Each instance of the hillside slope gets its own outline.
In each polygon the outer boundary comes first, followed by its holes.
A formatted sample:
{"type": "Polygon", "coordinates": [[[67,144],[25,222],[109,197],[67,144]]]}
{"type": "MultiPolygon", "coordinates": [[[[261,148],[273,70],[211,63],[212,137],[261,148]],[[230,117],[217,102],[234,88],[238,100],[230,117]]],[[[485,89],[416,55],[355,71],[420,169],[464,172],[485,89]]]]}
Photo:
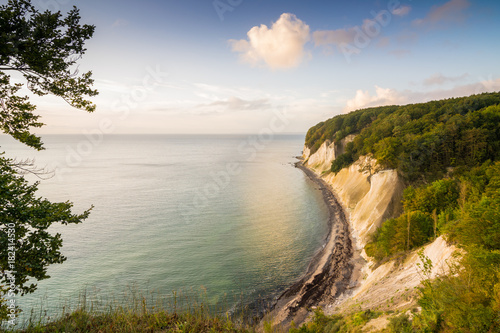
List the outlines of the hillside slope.
{"type": "Polygon", "coordinates": [[[481,321],[480,326],[497,329],[500,325],[500,295],[496,296],[494,290],[500,290],[498,278],[493,278],[500,270],[485,263],[500,262],[500,207],[484,206],[482,202],[497,202],[500,185],[499,177],[500,137],[500,92],[419,104],[365,109],[332,118],[313,127],[307,133],[303,154],[304,164],[330,185],[347,213],[352,235],[357,248],[366,262],[353,278],[358,280],[355,287],[326,307],[325,313],[349,312],[362,309],[407,311],[418,306],[421,311],[412,324],[415,330],[445,331],[451,327],[480,332],[473,320],[481,321]],[[469,275],[480,274],[491,275],[481,293],[471,290],[465,285],[428,294],[431,289],[458,283],[467,269],[473,269],[469,275]],[[451,316],[446,308],[453,305],[444,298],[454,296],[472,308],[465,307],[461,316],[451,316]],[[484,236],[472,237],[471,230],[473,223],[478,230],[488,228],[484,236]],[[460,319],[469,316],[471,324],[460,319]],[[482,310],[472,311],[479,303],[482,310]],[[453,253],[462,253],[458,258],[453,253]]]}

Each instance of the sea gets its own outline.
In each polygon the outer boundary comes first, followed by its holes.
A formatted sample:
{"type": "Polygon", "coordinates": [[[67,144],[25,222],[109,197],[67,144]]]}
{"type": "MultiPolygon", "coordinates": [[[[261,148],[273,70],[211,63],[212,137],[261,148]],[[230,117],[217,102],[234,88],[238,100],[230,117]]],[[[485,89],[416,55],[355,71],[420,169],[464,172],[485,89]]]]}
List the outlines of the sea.
{"type": "Polygon", "coordinates": [[[0,136],[0,151],[6,151],[5,156],[20,159],[33,158],[37,167],[43,169],[42,179],[27,174],[30,182],[39,181],[38,195],[54,202],[70,201],[74,203],[73,212],[78,213],[93,206],[90,217],[81,224],[53,225],[48,231],[61,234],[63,241],[62,254],[68,258],[64,263],[48,266],[50,278],[37,282],[38,287],[35,293],[17,297],[17,304],[24,310],[21,316],[26,322],[27,314],[54,317],[61,313],[63,303],[66,311],[90,299],[115,302],[128,295],[144,295],[166,300],[172,304],[172,299],[194,300],[224,311],[246,308],[264,308],[305,272],[312,257],[323,246],[327,232],[328,213],[320,191],[294,164],[301,153],[304,140],[304,135],[278,135],[266,138],[254,135],[42,135],[45,150],[37,152],[6,136],[0,136]]]}

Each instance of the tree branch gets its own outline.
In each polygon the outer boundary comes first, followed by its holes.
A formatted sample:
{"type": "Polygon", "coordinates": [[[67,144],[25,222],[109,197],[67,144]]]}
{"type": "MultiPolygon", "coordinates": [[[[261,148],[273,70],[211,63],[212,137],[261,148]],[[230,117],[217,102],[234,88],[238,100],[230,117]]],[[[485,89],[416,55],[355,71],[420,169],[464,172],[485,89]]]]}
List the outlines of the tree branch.
{"type": "Polygon", "coordinates": [[[10,164],[12,168],[16,169],[18,173],[23,175],[27,174],[31,174],[35,175],[38,179],[46,180],[54,177],[55,171],[49,171],[45,168],[39,168],[35,166],[35,160],[33,159],[27,158],[23,160],[16,161],[16,159],[12,160],[10,164]]]}
{"type": "Polygon", "coordinates": [[[0,70],[4,71],[5,70],[17,70],[15,71],[24,70],[29,70],[29,68],[23,67],[16,68],[14,67],[9,67],[7,68],[3,67],[5,68],[0,67],[0,70]]]}

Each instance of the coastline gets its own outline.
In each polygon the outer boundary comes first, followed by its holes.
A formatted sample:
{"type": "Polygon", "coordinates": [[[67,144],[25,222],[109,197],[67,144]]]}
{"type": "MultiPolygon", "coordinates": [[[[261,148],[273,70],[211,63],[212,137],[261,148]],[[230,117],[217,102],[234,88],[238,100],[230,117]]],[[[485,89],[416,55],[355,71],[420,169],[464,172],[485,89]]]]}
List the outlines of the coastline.
{"type": "Polygon", "coordinates": [[[295,162],[295,167],[301,169],[310,180],[315,183],[322,192],[323,199],[329,211],[328,224],[328,234],[324,245],[313,257],[304,275],[282,293],[271,307],[270,313],[265,317],[271,318],[275,324],[279,324],[283,327],[288,327],[292,321],[298,325],[306,320],[310,313],[308,309],[320,306],[329,306],[348,290],[354,288],[356,284],[354,277],[356,252],[352,238],[348,219],[342,206],[330,186],[310,169],[305,166],[302,161],[295,162]]]}

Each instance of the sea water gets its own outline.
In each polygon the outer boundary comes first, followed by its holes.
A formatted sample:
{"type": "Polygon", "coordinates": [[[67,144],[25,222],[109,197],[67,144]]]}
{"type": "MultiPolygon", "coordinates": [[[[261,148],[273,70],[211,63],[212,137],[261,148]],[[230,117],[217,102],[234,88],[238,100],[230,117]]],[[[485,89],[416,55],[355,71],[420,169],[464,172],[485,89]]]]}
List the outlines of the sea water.
{"type": "Polygon", "coordinates": [[[269,301],[302,275],[315,252],[321,247],[327,232],[328,213],[320,193],[301,171],[292,165],[301,153],[304,136],[278,136],[264,139],[250,135],[228,136],[117,135],[89,137],[81,135],[44,135],[45,151],[37,152],[5,136],[0,137],[0,151],[6,151],[6,157],[35,158],[37,166],[54,172],[51,178],[40,181],[38,194],[54,202],[72,200],[75,214],[94,206],[89,218],[79,225],[55,225],[48,230],[61,233],[63,240],[62,253],[68,258],[64,263],[50,266],[48,272],[50,278],[39,282],[36,293],[18,298],[17,303],[27,313],[41,306],[45,312],[57,314],[62,304],[77,299],[83,290],[91,290],[92,297],[115,297],[132,288],[169,297],[174,293],[203,293],[206,302],[231,308],[238,304],[249,304],[259,299],[269,301]]]}

